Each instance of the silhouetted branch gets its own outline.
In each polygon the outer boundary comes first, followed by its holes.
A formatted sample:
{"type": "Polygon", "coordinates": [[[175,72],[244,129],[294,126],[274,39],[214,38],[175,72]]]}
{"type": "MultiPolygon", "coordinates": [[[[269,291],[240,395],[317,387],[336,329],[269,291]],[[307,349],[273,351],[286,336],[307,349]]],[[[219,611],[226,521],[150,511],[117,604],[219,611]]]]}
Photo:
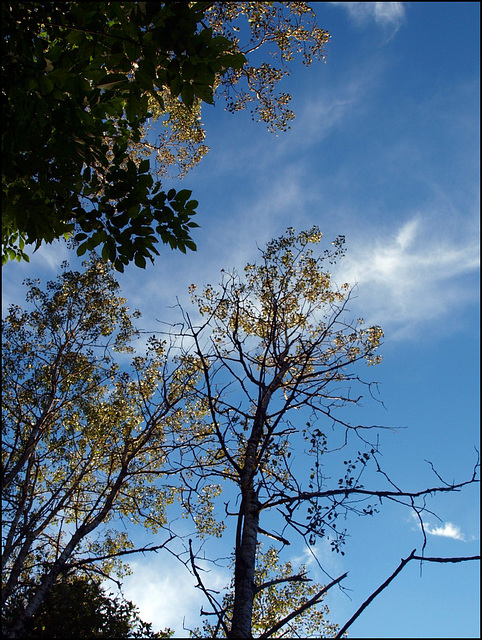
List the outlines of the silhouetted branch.
{"type": "Polygon", "coordinates": [[[170,538],[163,543],[159,545],[153,546],[148,546],[140,548],[122,551],[102,556],[88,558],[80,560],[70,563],[66,565],[66,569],[68,569],[81,566],[92,562],[96,562],[135,553],[143,553],[149,551],[153,551],[157,552],[159,549],[163,548],[171,541],[176,537],[172,535],[170,538]]]}
{"type": "Polygon", "coordinates": [[[480,560],[480,556],[439,558],[419,556],[415,555],[416,549],[413,549],[407,558],[401,560],[400,564],[397,568],[382,585],[380,585],[360,607],[350,619],[341,629],[335,637],[337,639],[342,637],[343,635],[352,624],[378,595],[383,591],[411,560],[416,560],[443,563],[454,563],[473,560],[480,560]]]}
{"type": "MultiPolygon", "coordinates": [[[[195,560],[194,555],[192,549],[192,541],[193,540],[189,539],[189,548],[191,564],[194,574],[199,583],[196,586],[200,588],[203,592],[210,603],[214,610],[214,615],[216,615],[227,637],[228,637],[228,629],[223,619],[224,611],[220,609],[219,605],[209,591],[204,585],[198,571],[198,569],[195,564],[195,560]]],[[[207,613],[203,612],[205,615],[207,613]]]]}
{"type": "Polygon", "coordinates": [[[341,629],[335,637],[336,639],[341,638],[346,631],[361,614],[364,610],[374,599],[378,595],[379,595],[401,571],[407,563],[415,557],[416,549],[413,549],[409,556],[401,561],[397,568],[387,580],[374,591],[371,595],[360,607],[350,619],[341,629]]]}
{"type": "Polygon", "coordinates": [[[279,584],[290,581],[311,582],[312,580],[303,574],[296,574],[298,575],[289,576],[281,578],[274,579],[264,583],[260,585],[255,587],[255,593],[258,593],[264,589],[274,585],[279,584]]]}
{"type": "Polygon", "coordinates": [[[442,557],[431,557],[415,556],[411,559],[430,562],[445,563],[456,563],[460,562],[469,561],[480,560],[481,556],[479,555],[475,555],[477,556],[455,557],[444,558],[442,557]]]}
{"type": "Polygon", "coordinates": [[[285,545],[290,545],[290,541],[285,538],[276,534],[268,532],[260,527],[258,527],[258,532],[271,538],[281,542],[285,545]]]}
{"type": "Polygon", "coordinates": [[[470,484],[480,482],[474,475],[470,479],[463,482],[441,487],[433,487],[414,492],[382,490],[370,490],[362,488],[343,488],[324,491],[302,492],[293,496],[284,496],[274,500],[269,500],[262,504],[261,509],[274,507],[274,506],[300,503],[313,498],[320,498],[340,496],[348,497],[353,495],[368,496],[396,500],[402,498],[408,498],[413,499],[437,493],[458,491],[463,487],[470,484]]]}

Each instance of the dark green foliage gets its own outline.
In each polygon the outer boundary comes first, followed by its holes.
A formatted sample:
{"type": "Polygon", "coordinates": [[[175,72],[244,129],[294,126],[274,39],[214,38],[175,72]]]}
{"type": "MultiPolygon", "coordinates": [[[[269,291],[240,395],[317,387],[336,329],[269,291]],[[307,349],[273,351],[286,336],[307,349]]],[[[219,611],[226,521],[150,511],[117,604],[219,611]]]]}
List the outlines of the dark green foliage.
{"type": "Polygon", "coordinates": [[[132,259],[141,268],[159,252],[155,246],[159,238],[174,249],[196,249],[189,230],[199,225],[191,221],[197,205],[187,190],[165,193],[151,175],[149,159],[136,156],[134,146],[140,142],[144,124],[150,116],[149,99],[163,108],[162,91],[168,90],[189,108],[197,98],[212,104],[215,77],[229,68],[243,66],[244,56],[233,51],[229,40],[200,25],[206,3],[156,2],[97,3],[91,2],[2,2],[2,69],[4,90],[2,94],[2,222],[3,260],[29,258],[24,251],[25,244],[39,245],[75,232],[80,252],[100,246],[104,258],[109,258],[120,272],[132,259]]]}
{"type": "MultiPolygon", "coordinates": [[[[153,639],[170,637],[172,633],[169,629],[159,632],[153,632],[152,624],[142,621],[134,604],[120,596],[115,597],[103,590],[99,580],[81,575],[63,579],[56,583],[35,615],[29,622],[24,631],[25,638],[147,638],[153,639]]],[[[22,600],[18,599],[15,607],[7,611],[4,620],[5,625],[11,623],[22,607],[22,600]]]]}

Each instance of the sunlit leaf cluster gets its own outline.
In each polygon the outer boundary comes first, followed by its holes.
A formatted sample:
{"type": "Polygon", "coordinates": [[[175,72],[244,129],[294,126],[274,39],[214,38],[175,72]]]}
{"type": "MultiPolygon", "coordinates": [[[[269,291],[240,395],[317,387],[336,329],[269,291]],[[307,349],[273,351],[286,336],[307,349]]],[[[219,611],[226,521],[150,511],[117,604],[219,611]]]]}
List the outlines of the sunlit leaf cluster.
{"type": "Polygon", "coordinates": [[[24,594],[24,585],[47,592],[53,582],[72,567],[82,566],[82,570],[122,575],[127,568],[120,557],[133,546],[125,532],[128,523],[140,524],[157,533],[167,522],[166,510],[176,497],[176,491],[166,480],[168,457],[173,465],[190,417],[198,408],[186,408],[185,391],[199,374],[190,359],[170,360],[165,342],[151,339],[145,355],[131,355],[133,339],[138,335],[124,299],[118,295],[119,286],[112,276],[112,267],[93,255],[82,273],[66,270],[43,291],[36,281],[27,280],[29,309],[12,306],[2,326],[3,355],[2,492],[2,559],[4,563],[3,597],[7,605],[24,594]]]}
{"type": "MultiPolygon", "coordinates": [[[[273,545],[264,552],[262,543],[258,549],[256,560],[256,592],[253,611],[253,637],[257,637],[271,629],[292,612],[295,611],[321,590],[321,585],[313,582],[308,578],[305,565],[301,565],[295,573],[291,562],[281,562],[279,552],[273,545]]],[[[302,611],[285,625],[269,636],[274,638],[285,637],[309,637],[326,638],[335,637],[339,626],[326,620],[330,612],[328,606],[320,600],[316,605],[302,611]]],[[[205,620],[202,631],[198,628],[193,637],[220,638],[225,636],[220,626],[205,620]]],[[[223,608],[229,620],[232,611],[234,598],[234,580],[223,599],[223,608]]]]}
{"type": "Polygon", "coordinates": [[[325,46],[330,37],[329,32],[317,26],[313,7],[305,2],[213,2],[206,12],[206,18],[214,31],[228,38],[238,50],[246,55],[248,62],[240,68],[228,70],[215,92],[226,100],[228,110],[235,112],[249,107],[253,120],[265,122],[270,131],[286,130],[295,116],[289,106],[291,95],[278,90],[278,82],[290,73],[289,64],[299,55],[304,65],[308,66],[315,60],[323,60],[325,56],[325,46]],[[268,61],[265,56],[260,59],[259,52],[269,52],[268,61]]]}
{"type": "MultiPolygon", "coordinates": [[[[212,2],[207,4],[202,24],[212,29],[214,34],[228,39],[239,58],[222,74],[216,74],[213,86],[215,103],[224,105],[229,112],[238,112],[248,108],[254,121],[263,122],[271,132],[288,130],[295,115],[290,107],[291,95],[282,89],[282,80],[292,72],[292,66],[299,58],[306,67],[316,60],[323,60],[325,56],[325,47],[330,37],[327,31],[317,26],[314,7],[305,2],[212,2]]],[[[202,99],[195,97],[191,108],[187,108],[182,100],[166,92],[162,95],[164,107],[160,108],[157,102],[150,104],[153,124],[157,120],[163,124],[155,129],[156,140],[145,145],[157,157],[156,169],[159,175],[184,177],[209,151],[202,119],[202,99]]]]}

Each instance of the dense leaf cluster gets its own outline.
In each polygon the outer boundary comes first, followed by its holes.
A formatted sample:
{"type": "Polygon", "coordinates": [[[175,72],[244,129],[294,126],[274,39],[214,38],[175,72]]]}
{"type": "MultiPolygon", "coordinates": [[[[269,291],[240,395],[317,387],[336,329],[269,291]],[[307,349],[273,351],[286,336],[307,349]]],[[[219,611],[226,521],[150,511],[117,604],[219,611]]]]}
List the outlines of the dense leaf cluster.
{"type": "MultiPolygon", "coordinates": [[[[153,632],[151,623],[146,623],[140,618],[136,607],[132,602],[104,591],[99,578],[74,575],[62,579],[54,585],[36,614],[29,622],[24,631],[26,637],[34,637],[38,639],[60,638],[64,639],[69,638],[145,638],[154,639],[171,637],[172,633],[168,628],[162,632],[153,632]]],[[[6,612],[3,621],[6,627],[10,626],[22,610],[33,591],[31,586],[26,586],[24,592],[6,612]]]]}
{"type": "Polygon", "coordinates": [[[141,267],[158,252],[155,246],[159,239],[180,251],[196,248],[189,231],[197,225],[191,220],[197,205],[187,190],[165,193],[149,173],[150,160],[136,158],[133,149],[141,140],[143,126],[151,114],[149,99],[163,108],[162,90],[179,97],[188,109],[196,98],[212,104],[215,77],[231,66],[243,66],[244,55],[232,51],[231,43],[208,28],[199,28],[205,3],[165,3],[143,2],[112,3],[72,2],[2,3],[2,70],[3,76],[2,107],[2,214],[3,260],[28,258],[24,252],[25,244],[39,245],[76,231],[81,251],[101,246],[103,257],[112,261],[120,272],[132,259],[141,267]]]}

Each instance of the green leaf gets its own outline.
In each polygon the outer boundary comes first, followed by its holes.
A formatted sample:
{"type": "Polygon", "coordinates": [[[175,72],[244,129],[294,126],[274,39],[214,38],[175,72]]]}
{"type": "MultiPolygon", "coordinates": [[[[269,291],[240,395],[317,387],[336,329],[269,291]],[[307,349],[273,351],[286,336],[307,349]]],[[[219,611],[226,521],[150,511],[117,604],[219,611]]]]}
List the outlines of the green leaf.
{"type": "Polygon", "coordinates": [[[65,38],[69,43],[78,45],[83,41],[85,37],[85,33],[81,31],[75,30],[71,30],[65,37],[65,38]]]}
{"type": "Polygon", "coordinates": [[[181,92],[181,96],[182,100],[187,107],[191,107],[193,103],[194,97],[194,89],[192,85],[184,83],[182,87],[181,92]]]}
{"type": "Polygon", "coordinates": [[[188,210],[192,210],[196,209],[199,204],[200,203],[196,200],[195,199],[188,201],[186,204],[186,209],[188,210]]]}
{"type": "Polygon", "coordinates": [[[222,64],[226,67],[230,67],[236,69],[242,68],[247,61],[246,57],[242,52],[238,52],[233,54],[226,54],[222,56],[221,60],[222,64]]]}
{"type": "Polygon", "coordinates": [[[212,86],[204,84],[199,84],[195,82],[193,86],[193,90],[196,96],[203,100],[205,102],[209,104],[214,104],[214,99],[213,90],[212,86]]]}
{"type": "Polygon", "coordinates": [[[135,73],[135,79],[136,83],[140,86],[140,88],[146,91],[151,91],[153,88],[153,79],[151,75],[142,68],[138,68],[135,73]]]}
{"type": "Polygon", "coordinates": [[[204,44],[209,44],[212,39],[213,33],[213,32],[212,28],[205,28],[200,32],[198,37],[200,42],[204,44]]]}
{"type": "Polygon", "coordinates": [[[61,67],[53,70],[48,74],[48,78],[52,80],[57,86],[61,88],[67,79],[69,75],[68,70],[61,67]]]}
{"type": "Polygon", "coordinates": [[[177,192],[175,200],[180,203],[185,204],[192,194],[191,190],[184,189],[178,192],[177,192]]]}
{"type": "Polygon", "coordinates": [[[137,253],[134,258],[135,264],[139,267],[145,269],[146,265],[146,261],[144,257],[144,256],[139,253],[137,253]]]}
{"type": "Polygon", "coordinates": [[[182,90],[185,84],[182,77],[178,75],[176,75],[169,83],[169,87],[172,95],[176,97],[180,94],[182,95],[182,90]]]}
{"type": "Polygon", "coordinates": [[[138,172],[141,174],[148,173],[150,169],[150,163],[149,159],[145,159],[141,161],[139,165],[138,172]]]}
{"type": "Polygon", "coordinates": [[[186,240],[185,243],[186,247],[187,247],[193,251],[197,251],[197,245],[191,240],[186,240]]]}
{"type": "Polygon", "coordinates": [[[53,89],[54,87],[54,83],[47,77],[43,75],[39,77],[39,81],[40,91],[42,95],[46,95],[50,93],[53,89]]]}
{"type": "Polygon", "coordinates": [[[85,242],[78,247],[76,252],[78,256],[81,256],[85,254],[88,249],[88,244],[89,243],[85,242]]]}
{"type": "Polygon", "coordinates": [[[196,72],[196,68],[189,59],[187,59],[183,62],[182,67],[182,74],[183,78],[189,81],[189,80],[193,80],[197,76],[196,72]]]}

